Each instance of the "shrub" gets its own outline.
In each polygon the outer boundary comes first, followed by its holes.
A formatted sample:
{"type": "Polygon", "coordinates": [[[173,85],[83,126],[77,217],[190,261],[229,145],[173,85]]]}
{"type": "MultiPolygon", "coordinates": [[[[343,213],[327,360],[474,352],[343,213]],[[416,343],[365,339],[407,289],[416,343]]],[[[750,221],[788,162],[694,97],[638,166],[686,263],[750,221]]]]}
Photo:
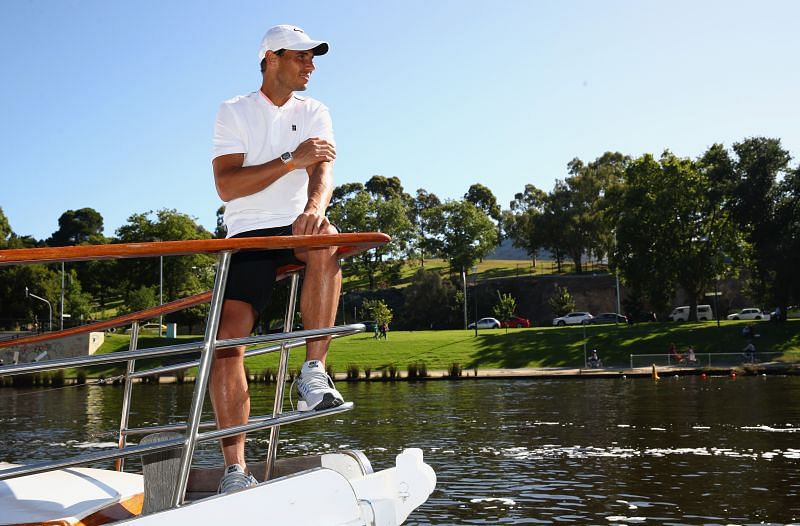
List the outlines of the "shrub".
{"type": "Polygon", "coordinates": [[[354,381],[358,379],[360,371],[358,365],[352,364],[347,364],[347,373],[346,377],[348,381],[354,381]]]}

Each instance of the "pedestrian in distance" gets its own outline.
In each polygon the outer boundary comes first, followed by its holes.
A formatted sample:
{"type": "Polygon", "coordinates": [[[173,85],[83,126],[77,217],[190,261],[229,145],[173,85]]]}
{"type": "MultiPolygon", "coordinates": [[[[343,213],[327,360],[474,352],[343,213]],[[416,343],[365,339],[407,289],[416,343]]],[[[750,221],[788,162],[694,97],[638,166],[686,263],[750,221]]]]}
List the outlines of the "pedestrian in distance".
{"type": "Polygon", "coordinates": [[[685,355],[685,360],[688,365],[697,365],[697,360],[694,348],[691,346],[689,346],[687,351],[685,355]]]}
{"type": "Polygon", "coordinates": [[[598,368],[602,367],[602,362],[598,355],[597,350],[593,349],[587,361],[590,368],[598,368]]]}
{"type": "MultiPolygon", "coordinates": [[[[269,29],[262,40],[258,53],[261,75],[260,88],[246,95],[234,97],[220,105],[214,127],[212,164],[216,189],[225,206],[224,220],[229,238],[298,235],[333,234],[338,232],[324,215],[333,191],[333,164],[336,154],[332,123],[328,108],[320,102],[297,94],[306,90],[315,68],[314,59],[329,52],[328,42],[312,40],[300,27],[279,25],[269,29]]],[[[301,304],[305,329],[330,327],[334,322],[341,285],[341,275],[335,247],[329,248],[274,251],[242,251],[232,255],[217,340],[250,336],[261,314],[269,303],[278,268],[289,263],[305,265],[301,304]]],[[[243,364],[244,346],[231,348],[217,349],[210,379],[210,392],[218,427],[223,428],[247,423],[251,404],[243,364]]],[[[305,361],[296,381],[299,411],[332,408],[344,402],[326,372],[325,363],[330,336],[308,340],[305,361]]],[[[257,483],[246,467],[243,434],[221,440],[226,467],[219,491],[228,492],[257,483]]]]}
{"type": "Polygon", "coordinates": [[[684,357],[678,352],[677,347],[674,342],[670,344],[669,352],[670,358],[676,362],[677,363],[683,363],[684,361],[684,357]]]}
{"type": "Polygon", "coordinates": [[[756,363],[756,349],[751,339],[743,349],[744,358],[746,363],[756,363]]]}

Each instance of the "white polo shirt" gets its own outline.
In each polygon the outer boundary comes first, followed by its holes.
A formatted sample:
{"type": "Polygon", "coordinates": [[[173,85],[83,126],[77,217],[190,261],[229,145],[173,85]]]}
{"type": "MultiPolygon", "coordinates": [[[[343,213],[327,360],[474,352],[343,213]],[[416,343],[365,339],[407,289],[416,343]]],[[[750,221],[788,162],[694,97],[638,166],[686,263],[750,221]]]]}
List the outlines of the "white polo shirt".
{"type": "MultiPolygon", "coordinates": [[[[315,137],[334,142],[332,123],[328,108],[322,103],[311,98],[294,95],[283,106],[277,107],[259,90],[244,96],[239,96],[222,103],[217,114],[213,142],[213,158],[228,154],[241,153],[245,154],[243,166],[259,165],[275,159],[285,152],[292,152],[306,139],[315,137]]],[[[308,175],[304,168],[292,171],[257,193],[233,199],[226,203],[224,217],[228,237],[250,230],[290,225],[302,213],[307,202],[308,175]]]]}

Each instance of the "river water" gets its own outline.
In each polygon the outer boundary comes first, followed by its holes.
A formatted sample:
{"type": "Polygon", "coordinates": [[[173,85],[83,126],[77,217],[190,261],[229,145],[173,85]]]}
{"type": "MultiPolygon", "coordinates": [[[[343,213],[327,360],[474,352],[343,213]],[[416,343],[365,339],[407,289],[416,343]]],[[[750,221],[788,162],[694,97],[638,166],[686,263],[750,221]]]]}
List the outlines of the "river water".
{"type": "MultiPolygon", "coordinates": [[[[498,524],[800,524],[800,377],[691,377],[651,379],[477,380],[338,384],[346,399],[354,401],[357,408],[346,413],[281,429],[281,455],[329,452],[347,448],[364,450],[376,470],[392,466],[394,456],[405,447],[420,447],[437,474],[439,485],[427,503],[411,516],[407,524],[423,525],[498,524]]],[[[100,447],[113,447],[122,388],[97,386],[57,390],[0,388],[0,460],[17,461],[63,457],[100,447]]],[[[191,385],[136,385],[131,425],[186,418],[191,397],[191,385]]],[[[265,414],[271,410],[271,387],[252,385],[253,414],[265,414]]],[[[268,431],[247,437],[247,458],[263,459],[268,431]]],[[[200,446],[198,463],[219,464],[221,456],[213,443],[200,446]]]]}

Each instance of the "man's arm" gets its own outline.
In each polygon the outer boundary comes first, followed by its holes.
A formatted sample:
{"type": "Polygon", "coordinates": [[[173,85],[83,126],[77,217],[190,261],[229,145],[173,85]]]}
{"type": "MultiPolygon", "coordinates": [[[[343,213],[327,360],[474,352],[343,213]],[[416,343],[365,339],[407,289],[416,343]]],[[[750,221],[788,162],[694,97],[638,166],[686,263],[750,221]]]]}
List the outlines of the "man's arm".
{"type": "MultiPolygon", "coordinates": [[[[321,164],[330,164],[335,158],[335,148],[331,143],[323,139],[311,138],[302,142],[293,153],[293,161],[285,165],[278,157],[264,164],[244,167],[243,164],[245,156],[241,153],[222,155],[212,161],[216,187],[218,194],[223,201],[227,202],[235,198],[251,195],[269,186],[281,177],[295,169],[306,168],[309,172],[309,197],[311,198],[312,171],[308,168],[321,164]]],[[[326,199],[330,199],[330,189],[326,199]]]]}
{"type": "Polygon", "coordinates": [[[333,189],[333,161],[323,161],[306,168],[309,176],[308,193],[308,199],[303,213],[294,221],[292,230],[294,235],[308,235],[322,233],[327,233],[329,222],[325,214],[326,210],[331,198],[333,189]]]}

